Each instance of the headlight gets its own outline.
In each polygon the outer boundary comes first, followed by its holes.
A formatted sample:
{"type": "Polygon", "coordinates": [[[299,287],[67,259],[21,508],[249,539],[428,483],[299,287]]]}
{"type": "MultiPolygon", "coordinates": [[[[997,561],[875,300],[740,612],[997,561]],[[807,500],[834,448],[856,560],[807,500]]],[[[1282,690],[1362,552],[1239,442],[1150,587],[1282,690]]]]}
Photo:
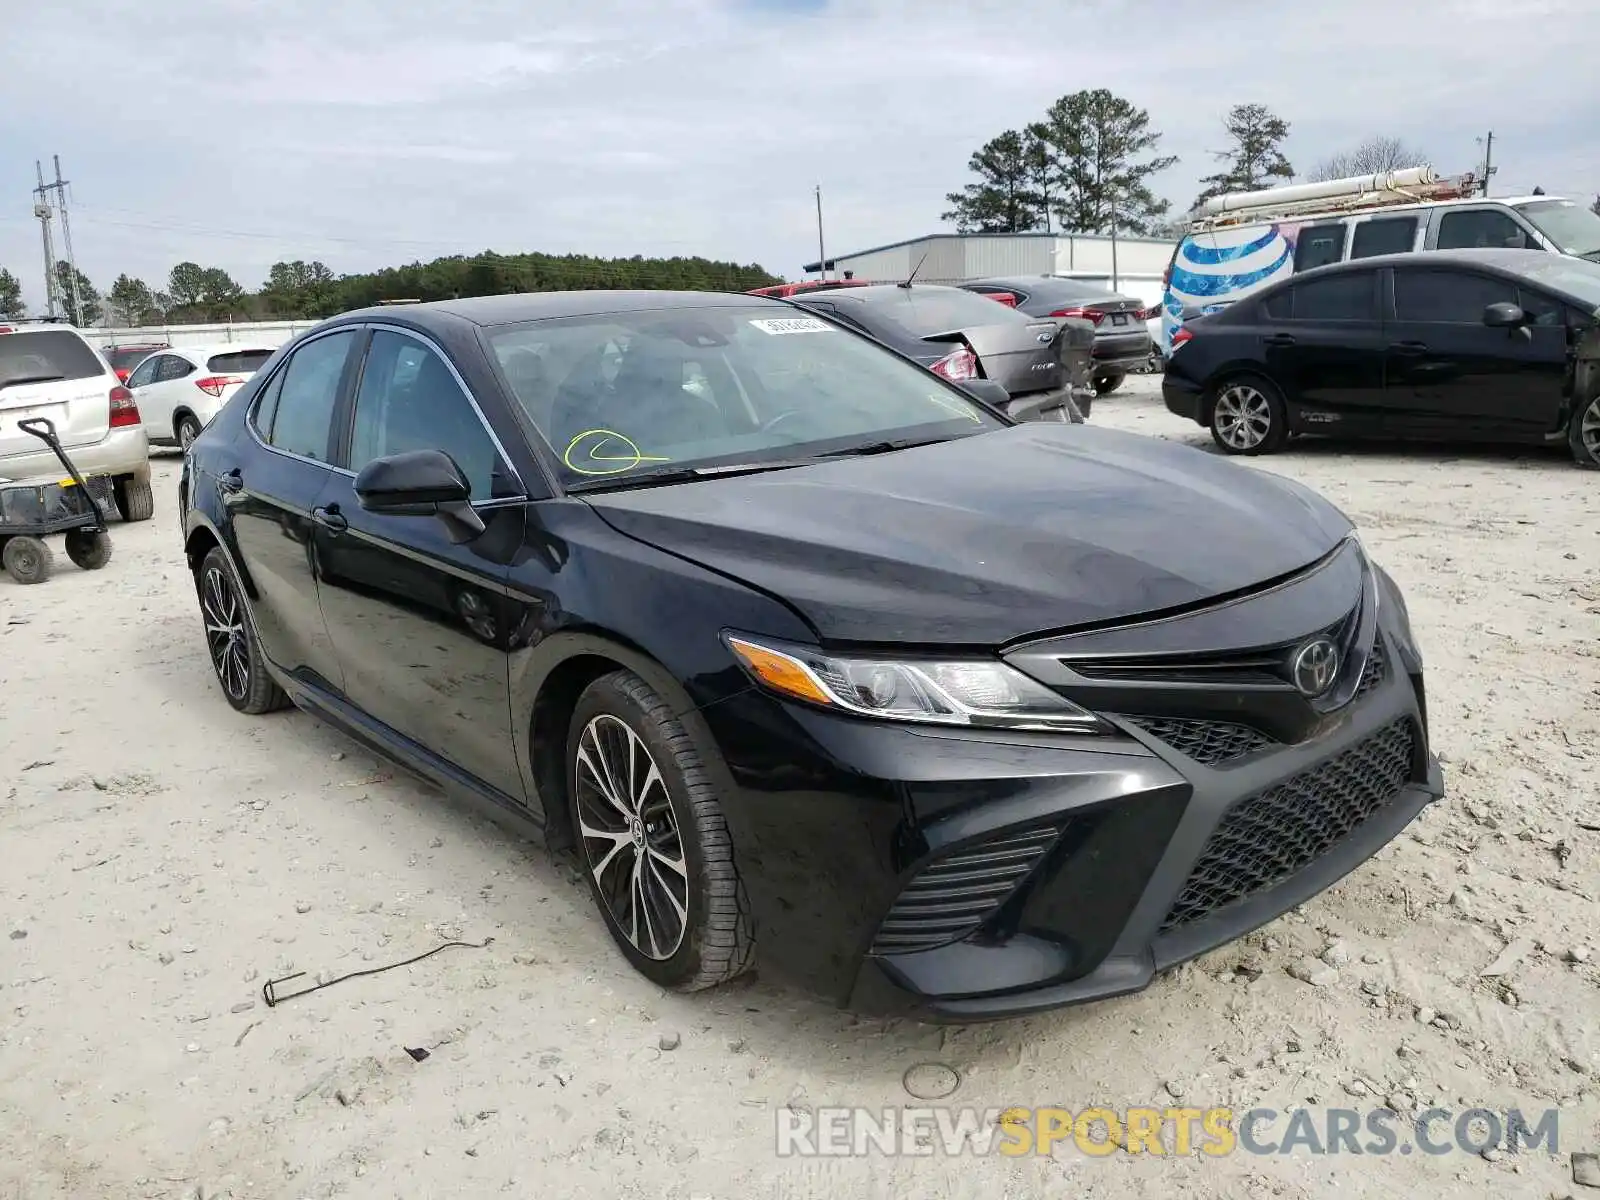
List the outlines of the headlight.
{"type": "Polygon", "coordinates": [[[780,695],[835,710],[878,719],[960,726],[1101,733],[1109,730],[1095,715],[1071,703],[1041,684],[1004,663],[992,660],[887,659],[832,655],[800,647],[762,644],[740,636],[726,635],[728,647],[757,682],[780,695]]]}

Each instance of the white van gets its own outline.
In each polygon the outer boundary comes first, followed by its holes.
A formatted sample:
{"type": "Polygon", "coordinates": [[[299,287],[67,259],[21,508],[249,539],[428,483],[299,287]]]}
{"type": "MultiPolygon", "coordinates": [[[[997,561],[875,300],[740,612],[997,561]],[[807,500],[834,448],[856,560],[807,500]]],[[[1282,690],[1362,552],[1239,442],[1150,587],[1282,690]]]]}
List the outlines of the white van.
{"type": "Polygon", "coordinates": [[[1297,272],[1353,258],[1420,250],[1498,247],[1541,249],[1600,261],[1600,218],[1582,202],[1543,194],[1492,199],[1476,196],[1477,184],[1471,175],[1441,181],[1428,166],[1389,173],[1220,196],[1204,204],[1175,250],[1165,278],[1161,320],[1161,346],[1166,353],[1185,310],[1216,311],[1258,289],[1297,272]]]}

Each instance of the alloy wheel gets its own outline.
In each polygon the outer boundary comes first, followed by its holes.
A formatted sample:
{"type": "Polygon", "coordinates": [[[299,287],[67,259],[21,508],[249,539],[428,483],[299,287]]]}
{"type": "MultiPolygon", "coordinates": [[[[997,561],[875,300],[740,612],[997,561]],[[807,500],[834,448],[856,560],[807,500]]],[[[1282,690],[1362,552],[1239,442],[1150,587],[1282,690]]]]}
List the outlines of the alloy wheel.
{"type": "Polygon", "coordinates": [[[1580,419],[1579,438],[1582,447],[1587,453],[1592,461],[1600,462],[1600,397],[1597,397],[1587,408],[1580,419]]]}
{"type": "Polygon", "coordinates": [[[688,925],[688,871],[683,844],[664,777],[644,741],[624,720],[602,713],[589,720],[578,741],[575,766],[576,810],[586,862],[614,923],[639,953],[658,962],[671,958],[682,945],[688,925]]]}
{"type": "Polygon", "coordinates": [[[192,445],[200,431],[193,419],[186,419],[179,424],[178,435],[181,450],[187,451],[192,445]]]}
{"type": "Polygon", "coordinates": [[[242,606],[231,582],[218,567],[209,567],[203,576],[201,604],[209,652],[219,681],[230,698],[242,703],[248,694],[250,686],[250,664],[242,606]]]}
{"type": "Polygon", "coordinates": [[[1261,445],[1271,431],[1272,411],[1267,396],[1249,383],[1232,383],[1222,390],[1214,406],[1213,425],[1220,439],[1230,448],[1238,450],[1251,450],[1261,445]]]}

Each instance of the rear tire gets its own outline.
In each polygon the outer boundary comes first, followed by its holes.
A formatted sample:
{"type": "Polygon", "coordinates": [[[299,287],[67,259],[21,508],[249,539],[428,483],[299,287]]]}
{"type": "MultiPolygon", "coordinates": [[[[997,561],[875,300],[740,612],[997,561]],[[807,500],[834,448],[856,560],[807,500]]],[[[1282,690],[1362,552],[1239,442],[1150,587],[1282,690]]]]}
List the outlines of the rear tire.
{"type": "Polygon", "coordinates": [[[1117,390],[1124,381],[1125,375],[1108,375],[1095,378],[1094,383],[1095,394],[1100,396],[1107,395],[1117,390]]]}
{"type": "Polygon", "coordinates": [[[1289,432],[1286,406],[1281,391],[1270,381],[1258,375],[1237,375],[1224,379],[1214,387],[1210,409],[1209,425],[1214,441],[1226,454],[1251,456],[1277,452],[1287,442],[1289,432]]]}
{"type": "Polygon", "coordinates": [[[712,781],[688,732],[659,695],[633,673],[619,670],[592,683],[577,700],[566,746],[568,798],[577,858],[598,908],[620,950],[636,970],[658,985],[679,992],[699,991],[734,979],[754,963],[754,939],[746,898],[734,861],[732,843],[712,781]]]}
{"type": "Polygon", "coordinates": [[[27,585],[42,583],[50,577],[53,567],[53,554],[49,546],[40,539],[27,536],[16,536],[6,540],[0,559],[7,571],[18,584],[27,585]]]}
{"type": "Polygon", "coordinates": [[[208,653],[215,675],[230,705],[243,714],[260,715],[288,706],[288,699],[269,674],[241,586],[223,549],[215,545],[203,560],[195,576],[208,653]]]}
{"type": "Polygon", "coordinates": [[[1597,396],[1572,416],[1569,428],[1569,446],[1577,466],[1586,469],[1600,469],[1600,396],[1597,396]]]}
{"type": "Polygon", "coordinates": [[[154,513],[153,490],[148,479],[140,480],[132,476],[121,476],[114,481],[113,488],[114,499],[126,522],[138,522],[150,519],[154,513]]]}
{"type": "Polygon", "coordinates": [[[82,570],[97,570],[103,568],[109,561],[112,555],[112,544],[108,533],[103,530],[76,529],[66,532],[64,546],[69,559],[82,570]]]}
{"type": "Polygon", "coordinates": [[[185,413],[176,422],[174,431],[179,447],[186,452],[200,433],[202,427],[197,417],[190,413],[185,413]]]}

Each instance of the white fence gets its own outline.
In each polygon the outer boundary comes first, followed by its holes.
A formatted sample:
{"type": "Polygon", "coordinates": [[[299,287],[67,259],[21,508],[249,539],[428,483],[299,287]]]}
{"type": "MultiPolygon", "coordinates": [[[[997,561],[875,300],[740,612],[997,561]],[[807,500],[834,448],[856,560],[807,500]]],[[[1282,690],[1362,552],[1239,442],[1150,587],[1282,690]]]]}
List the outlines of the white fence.
{"type": "Polygon", "coordinates": [[[131,343],[162,343],[174,346],[199,345],[246,341],[263,345],[278,346],[317,324],[314,320],[285,321],[143,326],[138,328],[116,327],[85,328],[81,331],[95,344],[131,343]]]}

